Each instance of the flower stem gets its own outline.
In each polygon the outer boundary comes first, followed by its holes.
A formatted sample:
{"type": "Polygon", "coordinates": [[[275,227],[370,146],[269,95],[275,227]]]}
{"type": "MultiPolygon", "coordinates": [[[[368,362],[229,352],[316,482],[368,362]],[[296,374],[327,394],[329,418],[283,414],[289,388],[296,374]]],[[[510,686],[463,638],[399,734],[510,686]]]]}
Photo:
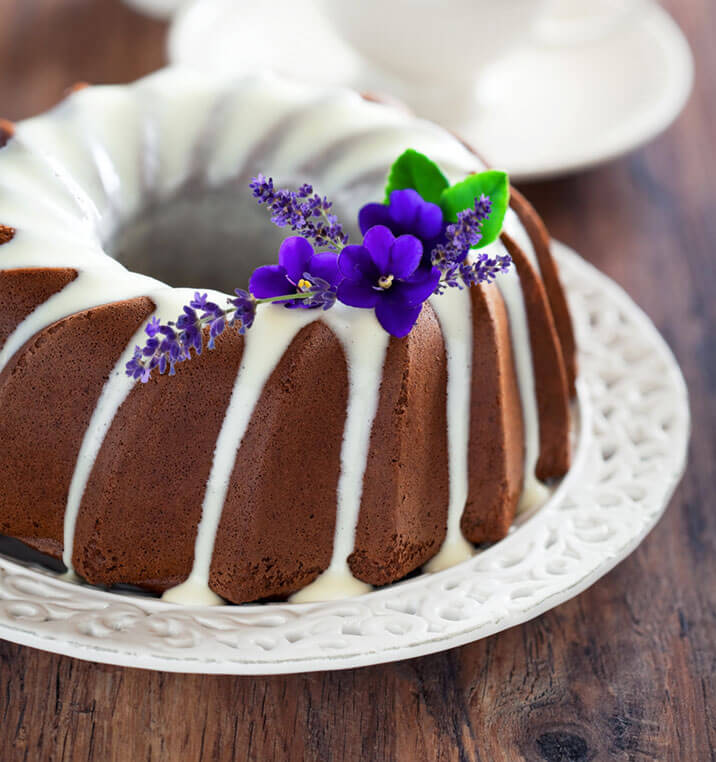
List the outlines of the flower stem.
{"type": "Polygon", "coordinates": [[[279,302],[284,301],[289,301],[299,299],[306,299],[315,296],[321,292],[316,291],[311,291],[307,292],[304,292],[267,298],[256,298],[256,304],[279,302]]]}

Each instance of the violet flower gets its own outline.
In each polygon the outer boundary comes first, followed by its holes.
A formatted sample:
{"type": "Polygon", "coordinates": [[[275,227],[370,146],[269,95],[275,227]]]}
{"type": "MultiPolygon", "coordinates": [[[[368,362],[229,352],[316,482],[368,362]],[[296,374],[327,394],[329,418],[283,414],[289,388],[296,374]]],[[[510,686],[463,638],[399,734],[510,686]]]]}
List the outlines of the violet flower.
{"type": "Polygon", "coordinates": [[[262,266],[255,270],[250,279],[249,290],[255,298],[264,299],[313,292],[311,297],[285,301],[281,302],[288,308],[320,308],[327,309],[335,302],[336,288],[340,279],[337,256],[330,252],[316,253],[307,239],[301,236],[293,236],[283,241],[279,250],[279,264],[262,266]]]}
{"type": "Polygon", "coordinates": [[[420,239],[423,245],[425,264],[430,265],[430,254],[434,247],[443,241],[446,226],[441,208],[436,204],[424,200],[415,189],[406,189],[391,191],[388,204],[370,203],[363,206],[359,212],[359,228],[364,235],[371,227],[382,225],[390,229],[395,236],[410,234],[420,239]]]}
{"type": "Polygon", "coordinates": [[[386,331],[397,338],[408,334],[419,316],[423,303],[435,290],[440,279],[440,269],[420,267],[423,247],[419,239],[408,234],[395,237],[387,226],[377,225],[367,231],[362,245],[349,245],[344,248],[338,258],[338,264],[344,279],[338,286],[337,297],[340,302],[353,307],[375,309],[376,318],[386,331]]]}

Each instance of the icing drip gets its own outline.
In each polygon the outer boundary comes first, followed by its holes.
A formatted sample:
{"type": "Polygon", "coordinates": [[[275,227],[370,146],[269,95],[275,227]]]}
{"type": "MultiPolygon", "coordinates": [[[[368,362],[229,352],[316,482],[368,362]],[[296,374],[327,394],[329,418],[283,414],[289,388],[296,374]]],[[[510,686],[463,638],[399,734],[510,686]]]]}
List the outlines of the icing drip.
{"type": "MultiPolygon", "coordinates": [[[[101,393],[81,445],[69,489],[64,519],[64,538],[63,561],[69,572],[73,573],[72,558],[76,523],[84,492],[95,462],[106,436],[119,409],[137,383],[125,375],[125,365],[132,357],[135,345],[141,345],[147,340],[143,329],[148,320],[137,331],[116,363],[101,393]]],[[[175,317],[191,297],[193,292],[187,289],[173,289],[167,288],[148,294],[156,308],[152,315],[164,322],[175,317]]]]}
{"type": "Polygon", "coordinates": [[[503,229],[519,247],[523,251],[538,274],[541,272],[536,252],[532,240],[513,209],[508,207],[503,225],[503,229]]]}
{"type": "Polygon", "coordinates": [[[371,586],[354,578],[348,564],[348,558],[353,550],[360,508],[364,476],[370,444],[372,425],[378,406],[383,367],[390,336],[380,327],[371,311],[356,311],[352,314],[336,308],[322,317],[342,343],[348,364],[349,390],[347,414],[341,451],[341,471],[338,485],[337,508],[332,558],[328,568],[313,582],[291,597],[290,601],[299,603],[344,598],[370,591],[371,586]]]}
{"type": "Polygon", "coordinates": [[[158,281],[124,272],[124,279],[116,273],[109,273],[101,268],[94,270],[84,270],[79,272],[77,278],[38,307],[19,324],[8,338],[0,351],[0,372],[13,355],[28,341],[39,332],[58,320],[78,312],[115,301],[124,300],[145,295],[148,288],[160,286],[158,281]]]}
{"type": "MultiPolygon", "coordinates": [[[[535,469],[539,455],[539,422],[534,372],[528,322],[523,293],[519,277],[514,266],[507,273],[500,276],[496,282],[503,297],[509,319],[511,341],[523,415],[525,444],[523,492],[518,505],[518,512],[528,510],[546,499],[549,495],[549,490],[536,479],[535,469]]],[[[505,254],[506,250],[499,240],[486,249],[492,254],[505,254]]]]}
{"type": "Polygon", "coordinates": [[[447,392],[447,414],[450,493],[446,537],[438,553],[424,566],[428,572],[437,572],[472,557],[475,548],[462,535],[460,523],[468,495],[469,414],[472,371],[472,326],[470,296],[467,289],[461,290],[453,289],[439,297],[431,297],[430,302],[438,318],[444,339],[447,358],[448,379],[447,392]]]}
{"type": "Polygon", "coordinates": [[[197,530],[193,567],[186,581],[166,591],[162,597],[165,601],[199,605],[220,605],[224,601],[209,589],[209,576],[215,541],[237,452],[250,421],[254,409],[269,378],[294,338],[303,327],[319,317],[319,313],[312,310],[289,310],[271,305],[259,305],[254,326],[246,334],[242,359],[222,426],[217,440],[202,507],[202,515],[197,530]]]}

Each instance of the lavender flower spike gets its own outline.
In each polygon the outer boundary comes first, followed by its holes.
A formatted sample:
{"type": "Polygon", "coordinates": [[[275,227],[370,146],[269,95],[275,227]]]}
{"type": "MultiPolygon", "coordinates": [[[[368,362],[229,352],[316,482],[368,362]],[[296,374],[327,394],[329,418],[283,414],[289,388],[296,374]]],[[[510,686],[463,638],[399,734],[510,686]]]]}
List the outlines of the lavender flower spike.
{"type": "Polygon", "coordinates": [[[447,226],[445,234],[445,242],[438,245],[432,250],[432,263],[444,270],[449,269],[452,265],[461,263],[466,257],[469,250],[479,245],[482,238],[482,233],[481,229],[483,222],[489,218],[492,209],[491,200],[483,195],[478,199],[476,199],[474,208],[464,210],[458,213],[458,222],[447,226]]]}
{"type": "Polygon", "coordinates": [[[318,247],[327,247],[339,250],[348,243],[348,237],[344,232],[335,215],[331,213],[332,203],[315,192],[310,184],[304,184],[296,191],[285,189],[274,189],[273,178],[266,178],[263,174],[259,174],[250,182],[250,188],[259,205],[266,205],[271,213],[271,221],[279,227],[288,227],[310,240],[318,247]]]}

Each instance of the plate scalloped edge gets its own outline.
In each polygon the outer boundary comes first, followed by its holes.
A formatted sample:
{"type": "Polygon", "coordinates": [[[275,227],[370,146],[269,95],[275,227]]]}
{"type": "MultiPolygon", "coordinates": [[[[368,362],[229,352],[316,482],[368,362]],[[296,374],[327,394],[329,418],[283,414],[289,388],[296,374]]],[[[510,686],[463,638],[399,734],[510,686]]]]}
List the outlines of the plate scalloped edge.
{"type": "Polygon", "coordinates": [[[91,661],[167,671],[215,674],[280,674],[357,667],[415,657],[469,643],[529,620],[580,593],[633,551],[662,515],[685,467],[690,425],[687,389],[675,359],[649,319],[618,286],[565,246],[555,242],[554,248],[570,300],[580,349],[580,438],[573,467],[552,498],[540,510],[519,522],[508,537],[460,565],[433,575],[426,574],[352,599],[314,604],[273,604],[206,608],[173,606],[153,599],[114,593],[63,581],[55,575],[0,556],[0,637],[10,641],[91,661]]]}

